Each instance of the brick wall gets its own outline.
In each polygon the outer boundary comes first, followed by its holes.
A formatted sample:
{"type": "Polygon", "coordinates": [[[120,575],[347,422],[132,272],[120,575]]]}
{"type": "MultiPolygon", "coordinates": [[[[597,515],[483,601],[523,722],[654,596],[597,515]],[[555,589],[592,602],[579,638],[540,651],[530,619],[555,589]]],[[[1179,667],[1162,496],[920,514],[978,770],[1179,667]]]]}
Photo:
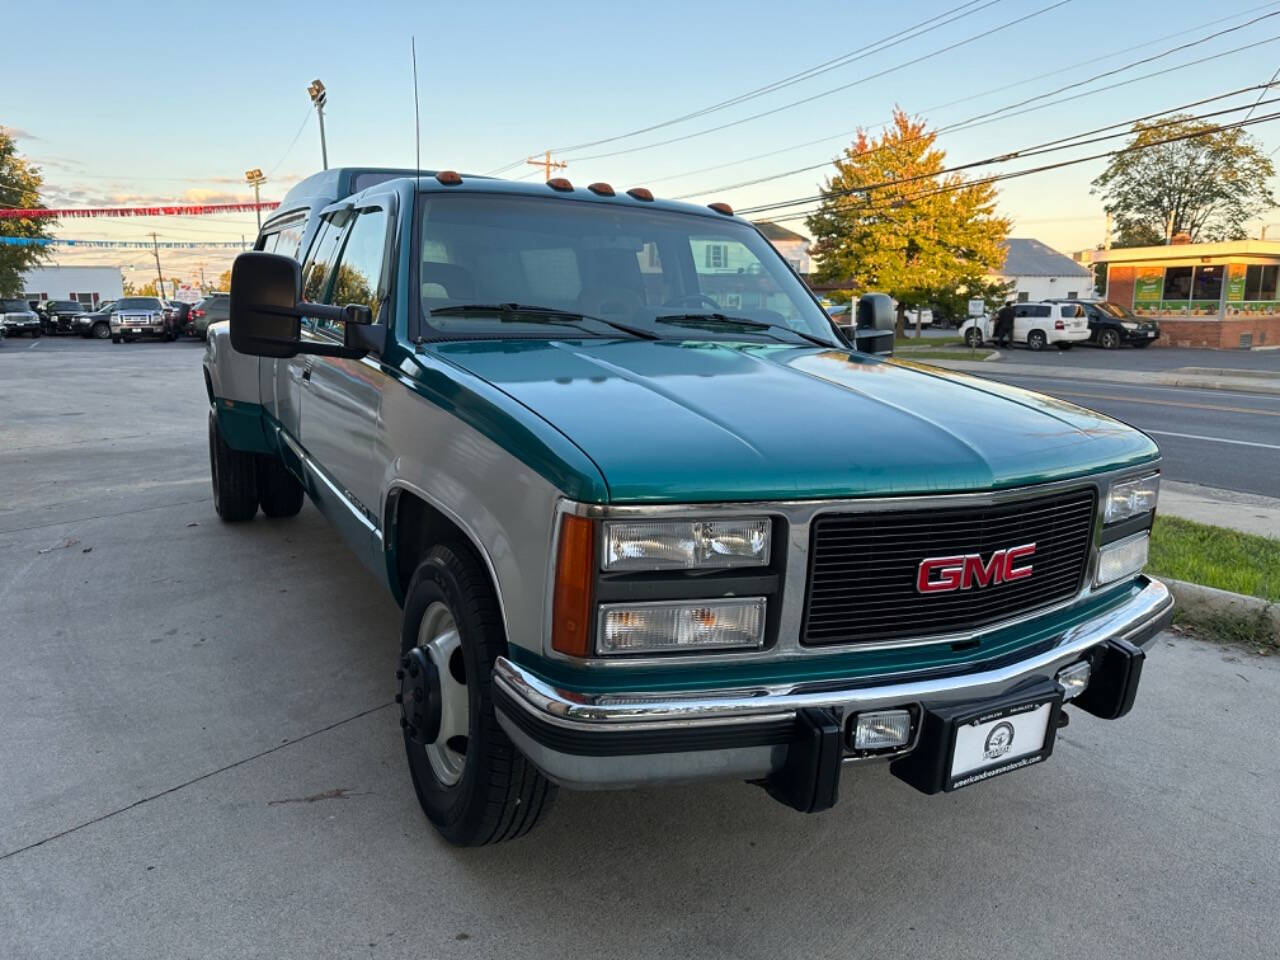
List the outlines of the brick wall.
{"type": "Polygon", "coordinates": [[[1252,346],[1280,346],[1280,316],[1252,318],[1235,318],[1225,321],[1160,319],[1161,336],[1154,345],[1166,347],[1196,347],[1230,349],[1239,349],[1241,334],[1252,335],[1252,346]]]}
{"type": "Polygon", "coordinates": [[[1132,308],[1135,282],[1136,278],[1136,269],[1131,266],[1110,265],[1108,271],[1108,279],[1106,299],[1127,308],[1132,308]]]}

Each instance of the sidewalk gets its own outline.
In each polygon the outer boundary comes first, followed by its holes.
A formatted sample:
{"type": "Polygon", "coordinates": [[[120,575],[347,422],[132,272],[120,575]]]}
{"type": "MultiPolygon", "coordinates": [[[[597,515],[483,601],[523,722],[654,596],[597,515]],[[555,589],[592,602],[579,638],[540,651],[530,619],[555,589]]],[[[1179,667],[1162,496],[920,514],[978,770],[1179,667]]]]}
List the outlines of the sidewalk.
{"type": "MultiPolygon", "coordinates": [[[[1008,375],[1038,377],[1066,377],[1072,379],[1151,386],[1165,386],[1223,390],[1280,395],[1280,378],[1267,372],[1198,367],[1185,367],[1162,372],[1087,368],[1065,365],[1059,367],[1046,364],[1023,364],[1000,361],[1000,353],[985,361],[962,360],[963,351],[957,351],[957,359],[930,359],[925,362],[939,367],[986,376],[1008,375]]],[[[910,359],[911,351],[902,349],[896,354],[904,359],[910,359]]]]}
{"type": "Polygon", "coordinates": [[[1157,509],[1159,514],[1171,515],[1198,522],[1232,529],[1240,532],[1280,539],[1280,499],[1167,480],[1162,480],[1157,509]]]}

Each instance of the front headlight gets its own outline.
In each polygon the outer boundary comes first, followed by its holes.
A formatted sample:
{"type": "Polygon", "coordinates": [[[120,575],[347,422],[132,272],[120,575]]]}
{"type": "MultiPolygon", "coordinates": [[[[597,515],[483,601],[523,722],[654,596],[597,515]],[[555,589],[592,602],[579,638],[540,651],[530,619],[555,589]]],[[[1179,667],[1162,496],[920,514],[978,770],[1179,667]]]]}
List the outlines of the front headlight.
{"type": "Polygon", "coordinates": [[[757,649],[763,646],[766,601],[763,597],[690,601],[666,601],[626,604],[603,604],[600,608],[597,645],[600,655],[634,654],[675,651],[685,649],[757,649]]]}
{"type": "Polygon", "coordinates": [[[1123,321],[1121,325],[1124,329],[1131,330],[1137,330],[1140,326],[1137,322],[1123,321]]]}
{"type": "Polygon", "coordinates": [[[771,525],[767,518],[713,520],[611,521],[605,524],[602,566],[605,571],[678,570],[767,566],[770,556],[771,525]]]}
{"type": "Polygon", "coordinates": [[[1104,523],[1109,524],[1150,512],[1156,509],[1159,487],[1159,474],[1154,474],[1144,478],[1112,484],[1108,492],[1104,515],[1104,523]]]}

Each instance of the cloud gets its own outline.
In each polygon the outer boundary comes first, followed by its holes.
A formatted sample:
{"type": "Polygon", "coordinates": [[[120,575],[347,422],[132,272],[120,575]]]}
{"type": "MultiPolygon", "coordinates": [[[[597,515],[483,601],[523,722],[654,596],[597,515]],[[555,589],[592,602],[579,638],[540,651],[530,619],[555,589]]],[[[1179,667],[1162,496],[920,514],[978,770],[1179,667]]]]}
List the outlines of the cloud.
{"type": "Polygon", "coordinates": [[[41,191],[42,198],[49,207],[65,207],[156,206],[174,204],[213,204],[250,202],[253,197],[246,184],[244,189],[233,191],[217,190],[206,188],[190,188],[165,194],[143,193],[129,190],[122,184],[101,185],[77,183],[62,185],[46,182],[41,191]]]}
{"type": "Polygon", "coordinates": [[[41,138],[22,128],[8,126],[0,124],[0,132],[15,140],[40,140],[41,138]]]}

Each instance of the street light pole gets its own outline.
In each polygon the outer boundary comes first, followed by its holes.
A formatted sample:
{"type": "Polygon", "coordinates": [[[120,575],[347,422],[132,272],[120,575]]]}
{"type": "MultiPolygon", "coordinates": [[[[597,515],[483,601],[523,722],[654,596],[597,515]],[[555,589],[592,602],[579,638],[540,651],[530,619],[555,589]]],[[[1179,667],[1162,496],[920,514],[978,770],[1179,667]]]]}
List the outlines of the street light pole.
{"type": "Polygon", "coordinates": [[[260,186],[267,181],[260,168],[254,168],[245,172],[246,182],[253,186],[255,195],[255,212],[257,216],[257,223],[259,234],[261,231],[260,186]]]}
{"type": "Polygon", "coordinates": [[[323,109],[327,102],[327,96],[324,85],[319,79],[314,79],[307,89],[312,101],[316,108],[318,117],[322,154],[322,168],[328,170],[327,155],[327,147],[325,137],[323,109]]]}

